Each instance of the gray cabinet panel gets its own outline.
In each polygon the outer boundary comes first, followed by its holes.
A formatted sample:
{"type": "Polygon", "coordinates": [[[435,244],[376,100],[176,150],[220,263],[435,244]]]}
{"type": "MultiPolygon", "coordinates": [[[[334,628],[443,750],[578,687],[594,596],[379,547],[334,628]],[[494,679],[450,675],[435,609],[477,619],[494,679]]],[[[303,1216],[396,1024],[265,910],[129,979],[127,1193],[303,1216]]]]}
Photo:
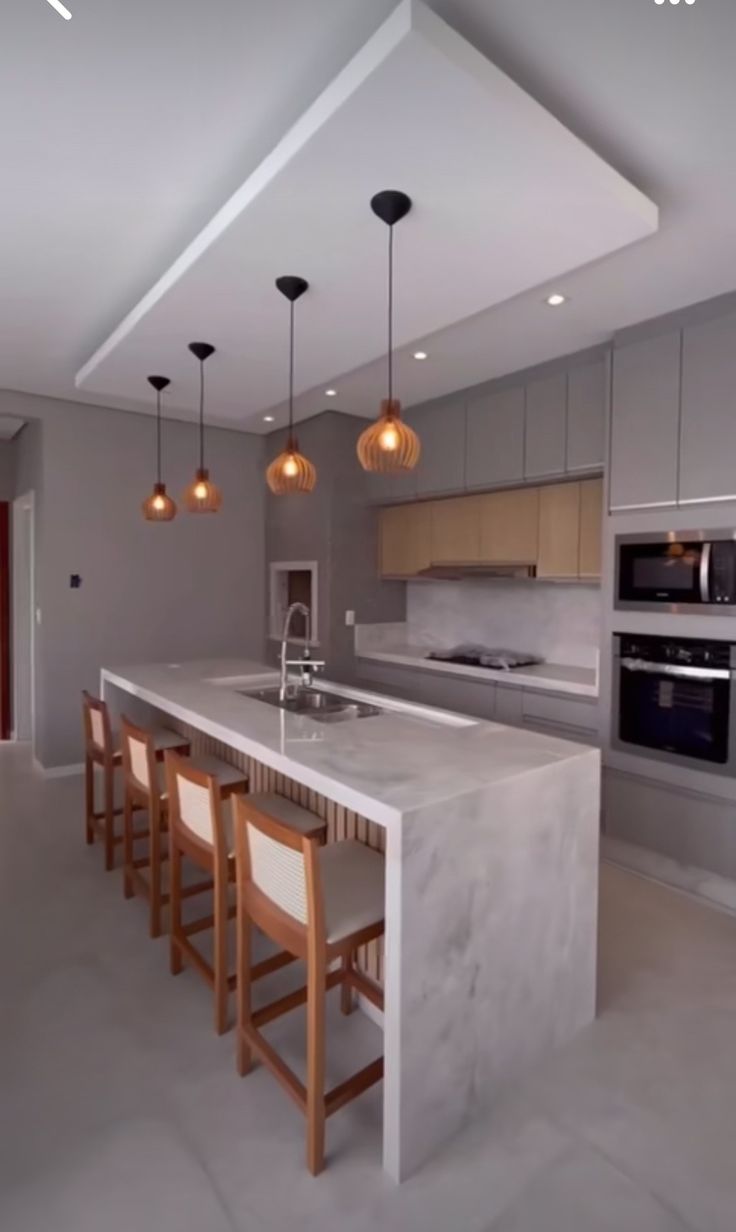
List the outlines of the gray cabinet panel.
{"type": "Polygon", "coordinates": [[[678,491],[678,471],[681,335],[678,331],[623,346],[613,352],[613,369],[610,476],[610,509],[619,509],[676,504],[678,491]]]}
{"type": "MultiPolygon", "coordinates": [[[[369,473],[367,477],[368,481],[368,498],[371,503],[395,503],[416,498],[418,493],[417,484],[417,468],[411,471],[392,474],[385,474],[369,473]]],[[[411,410],[404,413],[403,417],[409,425],[416,429],[417,412],[411,410]]]]}
{"type": "Polygon", "coordinates": [[[417,491],[420,496],[462,491],[465,485],[465,434],[466,430],[465,399],[456,397],[442,400],[416,412],[411,421],[421,440],[421,455],[416,471],[417,491]]]}
{"type": "Polygon", "coordinates": [[[602,358],[592,363],[570,370],[568,378],[567,427],[567,445],[566,468],[568,472],[592,470],[603,467],[604,457],[605,391],[606,361],[602,358]]]}
{"type": "Polygon", "coordinates": [[[495,684],[491,681],[463,679],[420,668],[407,668],[358,658],[356,665],[358,683],[389,695],[484,719],[492,719],[494,715],[496,690],[495,684]]]}
{"type": "Polygon", "coordinates": [[[680,500],[684,502],[736,496],[736,411],[733,406],[736,387],[736,314],[685,328],[683,344],[682,389],[682,425],[680,471],[680,500]]]}
{"type": "Polygon", "coordinates": [[[566,422],[567,378],[564,372],[531,382],[526,388],[525,477],[531,479],[564,474],[566,458],[566,422]]]}
{"type": "Polygon", "coordinates": [[[467,412],[466,484],[468,488],[485,488],[524,480],[524,417],[525,395],[523,386],[479,396],[469,401],[467,412]]]}

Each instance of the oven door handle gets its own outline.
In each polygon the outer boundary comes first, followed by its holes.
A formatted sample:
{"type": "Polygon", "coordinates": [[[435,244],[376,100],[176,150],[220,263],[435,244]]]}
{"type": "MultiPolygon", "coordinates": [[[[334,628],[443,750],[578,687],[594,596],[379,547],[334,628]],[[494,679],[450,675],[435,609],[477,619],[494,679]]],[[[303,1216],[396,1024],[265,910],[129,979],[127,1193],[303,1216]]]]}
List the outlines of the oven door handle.
{"type": "Polygon", "coordinates": [[[710,571],[712,547],[712,542],[705,542],[703,545],[700,558],[699,580],[700,586],[700,597],[703,604],[710,604],[710,571]]]}
{"type": "Polygon", "coordinates": [[[726,668],[715,668],[711,669],[702,667],[680,666],[667,663],[657,663],[646,660],[630,658],[621,658],[621,667],[628,671],[673,677],[708,681],[729,680],[732,676],[731,670],[726,668]]]}

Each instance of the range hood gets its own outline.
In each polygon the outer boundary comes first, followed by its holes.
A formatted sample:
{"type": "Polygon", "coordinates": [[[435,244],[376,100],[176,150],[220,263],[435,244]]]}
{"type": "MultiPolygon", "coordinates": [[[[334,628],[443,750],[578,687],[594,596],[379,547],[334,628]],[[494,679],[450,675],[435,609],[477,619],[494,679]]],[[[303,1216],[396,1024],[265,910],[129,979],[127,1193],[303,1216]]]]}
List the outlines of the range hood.
{"type": "Polygon", "coordinates": [[[453,581],[476,578],[491,579],[532,579],[536,577],[536,565],[526,563],[504,564],[459,562],[453,563],[432,564],[422,570],[415,576],[428,579],[453,581]]]}

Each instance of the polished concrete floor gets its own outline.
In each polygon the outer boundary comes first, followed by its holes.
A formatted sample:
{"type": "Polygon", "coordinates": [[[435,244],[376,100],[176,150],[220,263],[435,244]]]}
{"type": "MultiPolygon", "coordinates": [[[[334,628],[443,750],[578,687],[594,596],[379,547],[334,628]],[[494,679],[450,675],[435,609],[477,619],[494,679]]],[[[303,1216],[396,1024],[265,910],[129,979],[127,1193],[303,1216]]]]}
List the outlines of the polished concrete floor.
{"type": "MultiPolygon", "coordinates": [[[[119,874],[103,873],[100,850],[83,846],[79,780],[44,781],[32,773],[26,750],[0,745],[0,876],[2,993],[0,999],[0,1228],[5,1232],[279,1232],[288,1229],[359,1232],[733,1232],[736,1227],[736,919],[615,867],[603,866],[601,899],[600,1016],[595,1024],[506,1095],[490,1118],[471,1127],[435,1161],[399,1189],[385,1179],[380,1169],[380,1088],[333,1117],[328,1130],[329,1169],[315,1181],[303,1168],[303,1121],[289,1100],[261,1068],[242,1081],[234,1072],[232,1036],[214,1036],[208,991],[190,971],[175,979],[168,974],[166,943],[148,941],[142,903],[123,901],[119,874]]],[[[369,1059],[381,1043],[376,1028],[359,1014],[346,1021],[333,1009],[330,1021],[331,1080],[369,1059]]],[[[279,1025],[278,1045],[296,1057],[303,1027],[298,1015],[279,1025]]]]}

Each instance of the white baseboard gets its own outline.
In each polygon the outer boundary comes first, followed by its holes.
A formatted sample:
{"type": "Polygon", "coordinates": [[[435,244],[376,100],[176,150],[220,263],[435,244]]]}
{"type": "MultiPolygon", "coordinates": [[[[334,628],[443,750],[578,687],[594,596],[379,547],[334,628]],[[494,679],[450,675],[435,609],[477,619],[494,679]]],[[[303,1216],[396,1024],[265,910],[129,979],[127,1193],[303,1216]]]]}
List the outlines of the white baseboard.
{"type": "Polygon", "coordinates": [[[70,765],[50,767],[44,767],[40,761],[34,757],[33,762],[35,770],[39,773],[46,779],[50,779],[72,777],[80,775],[84,772],[84,763],[70,765]]]}
{"type": "Polygon", "coordinates": [[[601,857],[606,863],[614,864],[649,880],[659,883],[708,905],[736,915],[736,882],[720,875],[694,866],[680,864],[672,858],[635,845],[603,836],[601,844],[601,857]]]}
{"type": "Polygon", "coordinates": [[[382,1030],[384,1026],[384,1016],[383,1012],[365,997],[361,994],[358,994],[357,999],[358,1008],[382,1030]]]}

